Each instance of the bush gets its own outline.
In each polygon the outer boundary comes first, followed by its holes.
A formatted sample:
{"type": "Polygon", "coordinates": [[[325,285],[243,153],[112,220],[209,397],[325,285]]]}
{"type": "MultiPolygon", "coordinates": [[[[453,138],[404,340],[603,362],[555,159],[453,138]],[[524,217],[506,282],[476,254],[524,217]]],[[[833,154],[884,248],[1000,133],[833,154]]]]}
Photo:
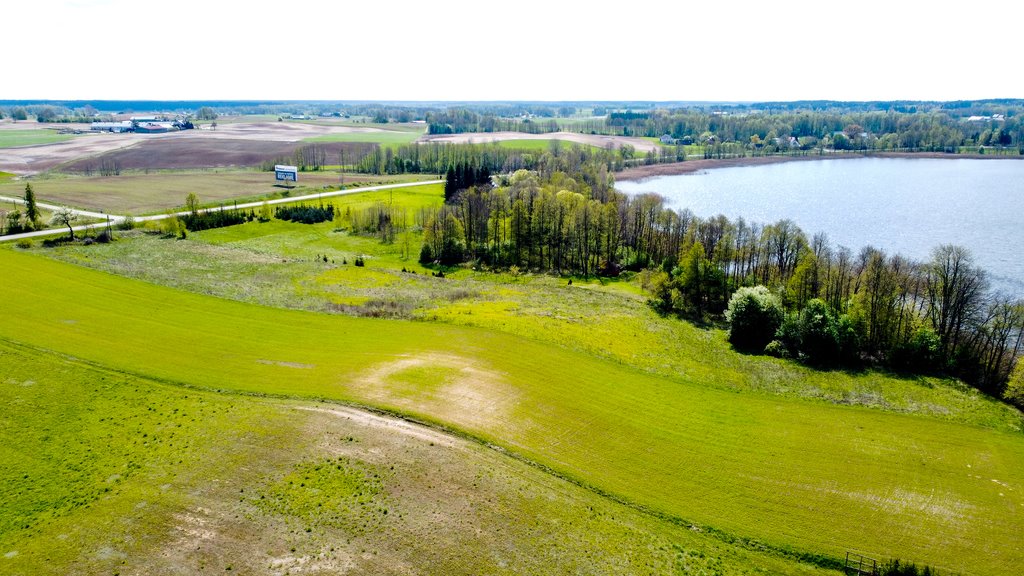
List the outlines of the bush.
{"type": "Polygon", "coordinates": [[[812,363],[822,365],[832,365],[838,362],[840,355],[840,347],[838,323],[835,316],[824,301],[816,298],[809,301],[799,316],[799,349],[808,359],[812,363]]]}
{"type": "Polygon", "coordinates": [[[129,215],[122,220],[117,223],[117,227],[119,230],[126,231],[134,229],[136,225],[136,221],[133,217],[129,215]]]}
{"type": "Polygon", "coordinates": [[[325,206],[309,206],[304,205],[278,207],[275,212],[276,218],[283,220],[311,224],[327,221],[333,221],[335,212],[332,203],[325,206]]]}
{"type": "Polygon", "coordinates": [[[221,209],[195,213],[186,215],[181,218],[185,228],[189,231],[199,231],[241,224],[247,221],[247,217],[245,213],[237,210],[225,210],[221,209]]]}
{"type": "Polygon", "coordinates": [[[1024,409],[1024,363],[1019,360],[1010,376],[1005,390],[1003,394],[1004,399],[1020,408],[1024,409]]]}
{"type": "Polygon", "coordinates": [[[430,245],[425,243],[422,247],[419,257],[419,262],[422,264],[428,264],[432,263],[434,259],[430,245]]]}
{"type": "Polygon", "coordinates": [[[27,249],[32,248],[33,244],[32,240],[26,238],[26,239],[17,240],[16,247],[23,249],[27,249]]]}
{"type": "Polygon", "coordinates": [[[772,340],[783,321],[784,311],[780,300],[764,286],[739,288],[733,295],[729,302],[725,315],[730,325],[729,341],[738,348],[755,351],[762,351],[772,340]]]}
{"type": "Polygon", "coordinates": [[[936,572],[928,566],[917,567],[914,563],[893,559],[883,564],[880,569],[879,576],[937,576],[936,572]]]}
{"type": "Polygon", "coordinates": [[[773,340],[763,349],[766,355],[778,358],[790,358],[790,353],[785,344],[779,340],[773,340]]]}
{"type": "Polygon", "coordinates": [[[937,333],[929,327],[920,327],[912,333],[907,342],[894,348],[891,355],[890,364],[896,369],[916,373],[930,373],[942,368],[940,354],[941,342],[937,333]]]}

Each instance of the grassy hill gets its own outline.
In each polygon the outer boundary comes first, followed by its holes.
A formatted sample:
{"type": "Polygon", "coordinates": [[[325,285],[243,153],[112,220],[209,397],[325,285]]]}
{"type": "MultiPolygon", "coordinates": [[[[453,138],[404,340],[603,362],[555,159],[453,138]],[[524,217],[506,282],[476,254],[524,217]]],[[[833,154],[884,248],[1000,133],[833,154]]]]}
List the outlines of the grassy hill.
{"type": "Polygon", "coordinates": [[[7,575],[86,574],[194,574],[206,571],[251,574],[317,571],[380,574],[417,572],[455,574],[557,574],[574,573],[745,574],[758,567],[774,573],[821,574],[825,571],[787,559],[742,549],[628,509],[473,442],[341,406],[202,392],[126,375],[55,354],[0,341],[0,437],[0,495],[5,503],[0,519],[0,572],[7,575]]]}
{"type": "MultiPolygon", "coordinates": [[[[669,374],[586,353],[585,347],[569,347],[492,330],[433,323],[357,318],[267,307],[184,292],[3,249],[0,264],[7,273],[0,291],[8,313],[0,327],[0,339],[60,354],[68,354],[130,378],[273,397],[331,399],[412,416],[504,450],[584,489],[666,524],[700,531],[722,541],[762,548],[776,555],[839,558],[848,548],[882,557],[900,556],[968,574],[1003,574],[1024,561],[1013,535],[1024,531],[1024,437],[999,415],[990,422],[959,423],[927,415],[832,404],[798,396],[740,393],[726,385],[707,385],[704,378],[729,380],[705,359],[700,372],[669,374]]],[[[724,346],[712,337],[708,349],[724,346]]]]}

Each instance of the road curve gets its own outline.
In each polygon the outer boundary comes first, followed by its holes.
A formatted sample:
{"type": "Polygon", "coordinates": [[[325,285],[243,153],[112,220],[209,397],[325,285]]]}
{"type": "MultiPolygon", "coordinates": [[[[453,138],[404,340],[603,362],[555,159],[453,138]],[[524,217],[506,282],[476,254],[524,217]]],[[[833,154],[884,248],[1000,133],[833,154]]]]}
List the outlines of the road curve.
{"type": "MultiPolygon", "coordinates": [[[[408,183],[382,185],[362,188],[344,189],[326,191],[294,197],[285,197],[262,201],[249,202],[235,205],[231,205],[230,209],[247,209],[260,207],[265,203],[269,205],[282,204],[359,193],[443,183],[445,180],[431,180],[408,183]]],[[[78,226],[71,228],[76,232],[81,232],[108,225],[116,225],[127,217],[123,215],[106,214],[71,208],[75,213],[81,216],[100,219],[106,221],[98,223],[78,226]]],[[[63,234],[68,228],[57,228],[17,234],[0,236],[0,242],[13,241],[63,234]]],[[[135,222],[157,221],[175,216],[187,216],[188,210],[179,212],[137,217],[133,217],[135,222]]],[[[36,202],[38,207],[53,210],[59,209],[64,207],[55,205],[36,202]]],[[[0,201],[7,201],[24,204],[23,199],[0,196],[0,201]]],[[[199,210],[200,213],[221,210],[221,207],[212,207],[199,210]]]]}

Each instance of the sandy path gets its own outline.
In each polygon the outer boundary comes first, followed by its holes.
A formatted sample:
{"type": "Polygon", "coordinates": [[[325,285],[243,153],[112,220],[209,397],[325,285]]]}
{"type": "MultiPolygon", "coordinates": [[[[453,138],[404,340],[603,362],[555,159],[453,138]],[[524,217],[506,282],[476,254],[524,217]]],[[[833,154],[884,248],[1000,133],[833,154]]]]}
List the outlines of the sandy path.
{"type": "Polygon", "coordinates": [[[485,143],[512,140],[549,140],[554,139],[599,147],[603,148],[607,146],[618,147],[625,145],[633,146],[638,152],[656,151],[659,146],[649,141],[639,138],[615,136],[582,134],[569,132],[558,132],[543,134],[531,134],[515,132],[494,132],[492,133],[465,133],[459,134],[426,136],[420,139],[421,142],[470,143],[485,143]]]}

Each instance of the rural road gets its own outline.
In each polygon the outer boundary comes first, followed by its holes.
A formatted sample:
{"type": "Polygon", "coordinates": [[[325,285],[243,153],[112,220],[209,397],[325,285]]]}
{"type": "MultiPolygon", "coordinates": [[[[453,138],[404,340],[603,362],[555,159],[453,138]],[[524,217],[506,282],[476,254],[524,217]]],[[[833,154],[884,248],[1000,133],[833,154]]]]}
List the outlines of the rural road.
{"type": "MultiPolygon", "coordinates": [[[[384,185],[344,190],[325,191],[301,196],[280,198],[232,205],[231,209],[247,209],[260,207],[264,204],[273,205],[345,195],[384,190],[444,183],[443,179],[416,182],[384,185]]],[[[115,225],[127,216],[88,211],[71,208],[74,212],[80,216],[104,220],[104,222],[72,227],[75,232],[84,231],[109,224],[115,225]]],[[[68,228],[56,228],[17,234],[0,236],[0,242],[63,234],[68,228]]],[[[157,221],[174,216],[181,216],[188,215],[188,210],[172,213],[134,217],[135,222],[157,221]]],[[[24,204],[24,199],[0,196],[0,201],[24,204]]],[[[37,206],[49,210],[56,210],[64,207],[55,205],[37,202],[37,206]]],[[[202,212],[221,210],[219,206],[198,210],[202,212]]]]}

